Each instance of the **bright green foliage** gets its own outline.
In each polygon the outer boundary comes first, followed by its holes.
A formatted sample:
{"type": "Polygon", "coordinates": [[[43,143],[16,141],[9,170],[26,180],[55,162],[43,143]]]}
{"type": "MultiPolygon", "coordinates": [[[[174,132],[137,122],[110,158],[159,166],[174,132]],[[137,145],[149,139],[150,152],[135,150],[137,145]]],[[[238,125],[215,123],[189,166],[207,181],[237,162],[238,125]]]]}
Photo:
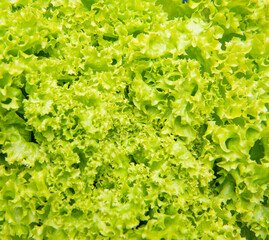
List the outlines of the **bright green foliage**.
{"type": "Polygon", "coordinates": [[[190,240],[269,239],[269,57],[269,6],[267,0],[187,0],[82,0],[0,0],[0,236],[2,240],[101,239],[190,240]]]}

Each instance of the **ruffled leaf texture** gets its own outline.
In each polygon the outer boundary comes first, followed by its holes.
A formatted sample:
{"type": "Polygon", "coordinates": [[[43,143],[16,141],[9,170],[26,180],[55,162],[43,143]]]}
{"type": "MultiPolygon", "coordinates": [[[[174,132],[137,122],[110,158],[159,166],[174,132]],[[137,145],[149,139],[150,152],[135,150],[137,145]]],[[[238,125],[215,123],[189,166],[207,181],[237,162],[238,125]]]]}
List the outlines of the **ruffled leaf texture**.
{"type": "Polygon", "coordinates": [[[198,0],[181,1],[176,0],[59,0],[1,0],[0,7],[0,239],[27,239],[32,240],[55,239],[138,239],[150,240],[201,239],[205,240],[240,239],[269,239],[269,112],[269,26],[268,1],[198,0]]]}

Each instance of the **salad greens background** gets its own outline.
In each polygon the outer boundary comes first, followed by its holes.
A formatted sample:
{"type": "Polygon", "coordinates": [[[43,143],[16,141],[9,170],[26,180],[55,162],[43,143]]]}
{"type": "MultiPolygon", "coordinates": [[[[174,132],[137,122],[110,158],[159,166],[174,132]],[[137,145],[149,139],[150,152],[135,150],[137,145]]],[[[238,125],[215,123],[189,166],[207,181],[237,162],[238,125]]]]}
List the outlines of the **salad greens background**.
{"type": "Polygon", "coordinates": [[[264,0],[213,0],[190,0],[186,1],[172,0],[72,0],[1,0],[0,5],[0,234],[0,239],[33,239],[147,239],[151,240],[194,239],[269,239],[269,111],[269,25],[268,2],[264,0]]]}

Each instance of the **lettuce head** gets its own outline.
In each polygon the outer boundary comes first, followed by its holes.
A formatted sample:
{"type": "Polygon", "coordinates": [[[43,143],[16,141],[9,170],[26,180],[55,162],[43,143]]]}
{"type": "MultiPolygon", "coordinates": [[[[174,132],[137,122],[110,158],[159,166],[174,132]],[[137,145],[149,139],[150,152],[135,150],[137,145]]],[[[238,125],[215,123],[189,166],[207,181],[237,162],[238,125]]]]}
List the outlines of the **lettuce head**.
{"type": "Polygon", "coordinates": [[[187,0],[41,0],[0,0],[0,239],[13,240],[92,239],[175,240],[269,239],[269,22],[269,5],[267,0],[187,0]]]}

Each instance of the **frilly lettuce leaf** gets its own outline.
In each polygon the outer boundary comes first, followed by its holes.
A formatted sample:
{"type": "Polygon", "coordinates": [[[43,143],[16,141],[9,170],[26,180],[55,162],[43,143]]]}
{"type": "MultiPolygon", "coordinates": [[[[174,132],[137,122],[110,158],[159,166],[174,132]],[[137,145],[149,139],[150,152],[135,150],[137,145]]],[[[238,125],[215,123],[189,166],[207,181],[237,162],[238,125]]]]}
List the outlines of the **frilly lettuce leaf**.
{"type": "Polygon", "coordinates": [[[268,1],[223,1],[133,0],[129,1],[111,0],[47,0],[43,1],[25,0],[2,0],[0,4],[0,225],[0,239],[210,239],[268,239],[269,201],[269,139],[269,96],[269,83],[268,1]]]}

